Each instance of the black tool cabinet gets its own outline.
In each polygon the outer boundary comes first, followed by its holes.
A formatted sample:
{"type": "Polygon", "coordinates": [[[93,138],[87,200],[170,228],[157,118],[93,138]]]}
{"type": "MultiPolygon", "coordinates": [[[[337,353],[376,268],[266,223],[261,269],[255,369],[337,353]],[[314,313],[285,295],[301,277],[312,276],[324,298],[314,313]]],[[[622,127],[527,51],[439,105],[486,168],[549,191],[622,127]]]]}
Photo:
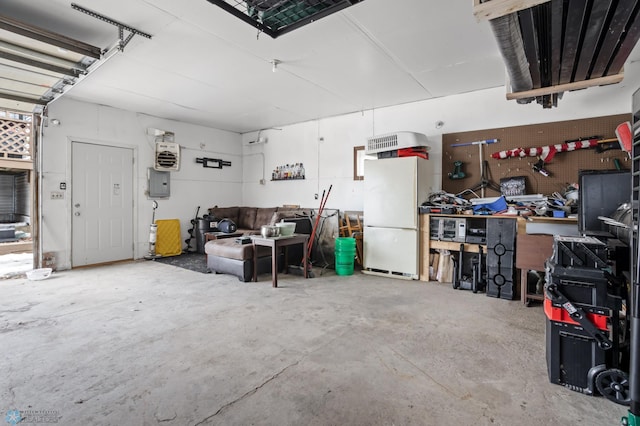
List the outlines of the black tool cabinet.
{"type": "Polygon", "coordinates": [[[632,221],[631,256],[631,277],[630,314],[630,368],[629,375],[630,397],[631,401],[629,413],[629,419],[634,425],[636,418],[640,417],[640,303],[639,294],[640,276],[638,254],[638,224],[640,200],[640,90],[636,90],[632,98],[632,117],[633,143],[631,153],[632,180],[631,185],[632,221]]]}

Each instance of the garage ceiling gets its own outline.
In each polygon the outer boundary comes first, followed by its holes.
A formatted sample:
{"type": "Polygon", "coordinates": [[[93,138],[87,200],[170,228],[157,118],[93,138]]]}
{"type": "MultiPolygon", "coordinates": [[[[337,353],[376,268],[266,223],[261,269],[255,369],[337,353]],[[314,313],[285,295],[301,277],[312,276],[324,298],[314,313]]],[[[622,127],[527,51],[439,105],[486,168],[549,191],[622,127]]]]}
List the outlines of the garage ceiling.
{"type": "MultiPolygon", "coordinates": [[[[274,39],[205,0],[114,0],[110,1],[82,0],[76,4],[150,34],[153,38],[134,37],[123,51],[92,65],[88,76],[80,78],[64,96],[171,119],[243,133],[331,116],[501,86],[505,84],[504,63],[488,22],[476,22],[472,1],[404,0],[365,0],[274,39]]],[[[69,0],[3,0],[2,14],[106,50],[118,39],[118,28],[73,9],[69,0]]],[[[91,64],[87,57],[64,58],[81,69],[91,64]]],[[[49,88],[54,84],[46,72],[40,84],[49,88]]],[[[2,104],[5,108],[21,108],[15,100],[13,106],[2,104]]],[[[630,59],[639,57],[635,48],[630,59]]],[[[1,89],[8,89],[3,79],[1,89]]],[[[7,41],[3,32],[0,40],[7,41]]]]}

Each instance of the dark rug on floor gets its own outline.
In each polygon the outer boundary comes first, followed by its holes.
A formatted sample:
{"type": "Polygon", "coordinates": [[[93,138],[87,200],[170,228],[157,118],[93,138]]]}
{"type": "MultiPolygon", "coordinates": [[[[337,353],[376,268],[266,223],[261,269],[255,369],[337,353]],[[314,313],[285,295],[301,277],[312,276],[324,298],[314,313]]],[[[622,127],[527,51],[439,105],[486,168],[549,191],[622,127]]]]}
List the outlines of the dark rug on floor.
{"type": "Polygon", "coordinates": [[[183,254],[176,256],[165,257],[156,259],[157,262],[163,263],[179,267],[197,272],[206,273],[210,273],[207,269],[207,263],[205,254],[195,253],[183,253],[183,254]]]}

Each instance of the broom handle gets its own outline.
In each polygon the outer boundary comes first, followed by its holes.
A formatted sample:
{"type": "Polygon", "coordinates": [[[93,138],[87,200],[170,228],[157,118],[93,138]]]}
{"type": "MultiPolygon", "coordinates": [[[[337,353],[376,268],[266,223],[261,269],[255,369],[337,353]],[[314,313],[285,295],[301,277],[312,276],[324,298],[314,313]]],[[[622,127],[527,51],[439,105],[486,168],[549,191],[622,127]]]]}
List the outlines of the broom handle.
{"type": "Polygon", "coordinates": [[[330,185],[329,189],[326,193],[326,197],[324,192],[323,190],[323,195],[321,199],[320,210],[319,208],[318,214],[316,218],[316,223],[315,223],[313,232],[308,245],[308,252],[310,253],[312,248],[315,237],[315,235],[319,221],[327,201],[332,188],[332,185],[330,185]]]}
{"type": "Polygon", "coordinates": [[[322,212],[323,211],[327,201],[332,188],[332,185],[330,185],[329,190],[327,192],[326,196],[323,201],[321,207],[320,212],[322,212]]]}
{"type": "Polygon", "coordinates": [[[309,256],[311,251],[312,246],[315,234],[319,222],[320,212],[325,196],[325,192],[323,189],[322,198],[321,196],[320,206],[318,211],[318,215],[316,217],[310,238],[308,242],[307,248],[309,256]]]}

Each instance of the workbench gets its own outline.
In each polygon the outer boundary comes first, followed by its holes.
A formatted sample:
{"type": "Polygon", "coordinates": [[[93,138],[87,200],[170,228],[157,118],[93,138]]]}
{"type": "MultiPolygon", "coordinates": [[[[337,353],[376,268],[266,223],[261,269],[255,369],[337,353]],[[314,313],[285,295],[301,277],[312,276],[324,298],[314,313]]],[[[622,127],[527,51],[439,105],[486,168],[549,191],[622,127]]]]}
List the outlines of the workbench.
{"type": "MultiPolygon", "coordinates": [[[[429,254],[432,249],[442,249],[457,253],[460,249],[461,242],[454,241],[431,240],[430,220],[432,217],[445,218],[465,218],[485,220],[490,220],[494,218],[512,218],[516,220],[517,216],[490,216],[443,214],[420,214],[420,260],[421,258],[419,279],[422,281],[430,281],[429,276],[429,254]]],[[[485,254],[487,250],[486,244],[476,244],[464,242],[464,249],[465,253],[479,253],[481,246],[485,254]]]]}
{"type": "Polygon", "coordinates": [[[517,221],[517,234],[515,244],[516,249],[515,258],[515,268],[520,270],[520,296],[522,303],[527,304],[533,300],[543,300],[544,295],[527,291],[527,274],[529,270],[540,271],[545,271],[545,261],[552,255],[553,245],[553,234],[529,234],[526,229],[530,228],[537,232],[558,232],[575,235],[577,231],[577,219],[569,218],[531,217],[496,215],[464,215],[420,214],[420,269],[419,280],[424,281],[430,281],[429,276],[430,269],[429,256],[431,250],[440,249],[447,250],[453,253],[459,252],[461,244],[464,244],[464,252],[479,253],[481,247],[485,254],[487,250],[486,244],[477,244],[455,241],[444,241],[431,239],[430,221],[431,217],[460,218],[469,218],[477,221],[509,218],[517,221]]]}
{"type": "Polygon", "coordinates": [[[578,235],[577,219],[573,218],[562,218],[540,217],[533,216],[526,219],[520,218],[518,229],[518,234],[516,244],[516,268],[520,270],[521,294],[521,300],[527,307],[531,301],[544,301],[544,293],[530,292],[527,285],[528,271],[545,271],[545,261],[553,255],[553,235],[578,235]]]}

